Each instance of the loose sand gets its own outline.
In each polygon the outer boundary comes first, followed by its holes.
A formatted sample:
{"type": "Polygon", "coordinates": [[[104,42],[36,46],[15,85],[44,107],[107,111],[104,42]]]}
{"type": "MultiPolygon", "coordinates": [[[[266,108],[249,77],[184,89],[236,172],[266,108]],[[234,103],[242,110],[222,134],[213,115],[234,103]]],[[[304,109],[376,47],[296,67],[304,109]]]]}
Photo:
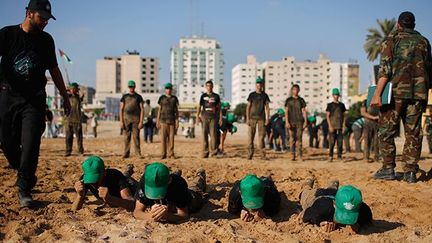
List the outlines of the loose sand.
{"type": "MultiPolygon", "coordinates": [[[[15,172],[7,167],[7,163],[4,157],[0,154],[0,180],[4,182],[0,187],[0,240],[11,242],[25,241],[36,242],[50,242],[54,241],[71,242],[90,241],[131,242],[324,242],[432,242],[432,180],[421,181],[413,185],[398,181],[385,182],[372,180],[371,176],[381,165],[377,163],[367,164],[361,160],[361,154],[345,154],[345,161],[328,163],[326,151],[321,149],[306,149],[305,162],[292,162],[288,160],[289,155],[268,151],[269,161],[262,161],[257,158],[252,161],[247,160],[246,138],[245,127],[241,126],[238,134],[228,136],[226,150],[227,156],[223,158],[200,159],[201,143],[200,137],[192,140],[177,136],[175,152],[179,159],[163,161],[172,169],[181,169],[185,178],[189,181],[198,167],[206,168],[208,188],[208,201],[199,214],[194,214],[189,222],[177,225],[162,224],[153,222],[147,223],[135,220],[130,212],[115,208],[101,207],[93,196],[89,196],[85,207],[78,212],[70,211],[71,202],[75,196],[73,184],[80,177],[81,171],[80,164],[87,155],[94,154],[100,155],[109,167],[125,170],[127,163],[136,165],[134,177],[138,179],[142,174],[145,164],[158,160],[159,148],[159,138],[155,136],[155,143],[141,145],[145,159],[130,158],[125,160],[121,158],[123,148],[122,139],[118,134],[119,129],[116,123],[101,122],[99,130],[100,138],[84,140],[86,152],[85,156],[74,155],[68,158],[64,157],[64,139],[43,139],[37,175],[39,179],[34,191],[34,198],[39,201],[36,210],[20,209],[17,199],[17,192],[15,186],[15,172]],[[330,233],[324,233],[314,226],[297,223],[296,218],[299,209],[298,200],[302,180],[311,175],[317,178],[317,186],[324,186],[333,179],[339,179],[341,184],[352,184],[362,190],[364,200],[372,209],[374,216],[374,224],[357,235],[351,236],[343,229],[330,233]],[[255,173],[259,175],[271,175],[282,195],[281,211],[277,217],[256,223],[245,223],[227,213],[227,197],[232,184],[248,173],[255,173]]],[[[424,145],[420,167],[427,171],[431,170],[432,160],[424,145]]],[[[401,148],[400,139],[397,148],[401,148]]]]}

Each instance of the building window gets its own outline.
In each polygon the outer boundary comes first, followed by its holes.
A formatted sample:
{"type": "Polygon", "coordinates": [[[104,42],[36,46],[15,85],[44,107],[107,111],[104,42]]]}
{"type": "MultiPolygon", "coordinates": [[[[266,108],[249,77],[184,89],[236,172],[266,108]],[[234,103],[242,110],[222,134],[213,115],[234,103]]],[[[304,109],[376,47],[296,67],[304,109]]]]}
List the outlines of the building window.
{"type": "Polygon", "coordinates": [[[154,61],[153,57],[151,60],[150,58],[150,62],[154,62],[154,61]]]}

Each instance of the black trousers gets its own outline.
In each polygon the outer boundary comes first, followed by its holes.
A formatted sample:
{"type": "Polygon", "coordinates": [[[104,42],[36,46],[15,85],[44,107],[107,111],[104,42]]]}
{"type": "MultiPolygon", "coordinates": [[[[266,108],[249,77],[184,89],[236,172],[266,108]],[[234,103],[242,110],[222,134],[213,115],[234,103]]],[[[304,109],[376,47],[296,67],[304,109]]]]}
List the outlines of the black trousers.
{"type": "Polygon", "coordinates": [[[20,191],[24,191],[29,192],[35,186],[37,179],[35,174],[37,168],[41,137],[44,131],[45,117],[44,111],[46,102],[46,96],[44,91],[30,97],[23,97],[22,95],[11,92],[7,87],[0,85],[0,141],[4,154],[10,165],[14,169],[18,171],[16,184],[20,191]]]}
{"type": "Polygon", "coordinates": [[[341,129],[338,129],[333,132],[334,133],[330,132],[329,135],[329,156],[332,157],[333,157],[335,144],[337,143],[337,154],[338,158],[340,158],[342,157],[343,141],[343,134],[341,129]]]}

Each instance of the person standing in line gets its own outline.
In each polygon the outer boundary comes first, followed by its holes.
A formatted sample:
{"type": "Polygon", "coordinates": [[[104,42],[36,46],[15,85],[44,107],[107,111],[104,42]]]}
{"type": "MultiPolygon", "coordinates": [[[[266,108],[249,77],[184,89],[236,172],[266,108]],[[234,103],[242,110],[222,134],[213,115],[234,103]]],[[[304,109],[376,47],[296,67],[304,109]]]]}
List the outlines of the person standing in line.
{"type": "Polygon", "coordinates": [[[418,32],[414,30],[415,26],[415,17],[413,13],[409,12],[404,12],[399,15],[397,25],[397,29],[390,34],[382,44],[381,57],[377,86],[371,102],[371,106],[380,107],[380,113],[378,133],[379,143],[379,150],[382,157],[383,165],[374,175],[374,179],[391,180],[396,180],[395,169],[396,163],[396,148],[394,140],[397,132],[397,128],[402,120],[404,125],[405,138],[405,142],[402,156],[404,175],[403,179],[408,183],[416,183],[417,179],[416,174],[419,169],[418,162],[420,158],[422,143],[422,138],[421,117],[426,107],[428,99],[428,92],[431,84],[432,72],[432,66],[431,47],[429,41],[418,32]],[[392,82],[392,102],[388,105],[382,105],[381,98],[384,88],[388,82],[392,82]]]}
{"type": "Polygon", "coordinates": [[[20,206],[29,208],[34,206],[31,191],[37,183],[36,173],[40,148],[41,137],[45,127],[45,117],[46,95],[45,88],[47,81],[45,73],[48,69],[53,81],[63,99],[63,106],[66,116],[70,110],[70,102],[56,58],[54,41],[50,34],[44,31],[50,19],[55,19],[51,12],[51,3],[47,0],[31,0],[26,9],[24,21],[18,25],[4,27],[0,31],[0,55],[1,59],[0,70],[0,142],[3,152],[11,167],[18,172],[16,184],[18,188],[18,195],[20,206]]]}
{"type": "Polygon", "coordinates": [[[131,136],[133,139],[135,148],[135,152],[138,158],[142,158],[140,148],[140,144],[139,131],[143,126],[144,111],[143,102],[143,97],[135,92],[135,88],[136,86],[135,81],[131,80],[128,83],[129,92],[122,97],[120,101],[120,126],[123,131],[124,135],[124,149],[123,158],[129,158],[130,154],[130,148],[131,136]]]}
{"type": "Polygon", "coordinates": [[[152,108],[150,104],[150,100],[148,98],[145,102],[144,107],[144,139],[145,143],[149,143],[148,142],[152,143],[153,141],[153,126],[154,128],[152,113],[152,108]]]}
{"type": "Polygon", "coordinates": [[[53,120],[54,118],[53,113],[49,108],[47,104],[46,106],[45,117],[46,125],[44,137],[47,138],[52,138],[54,137],[53,124],[53,120]]]}
{"type": "Polygon", "coordinates": [[[329,162],[333,162],[333,152],[335,144],[337,143],[337,156],[338,160],[342,160],[342,153],[343,135],[342,131],[344,122],[344,114],[346,110],[345,105],[339,101],[340,95],[339,89],[335,88],[332,91],[333,101],[327,105],[326,112],[326,117],[328,122],[329,132],[329,162]]]}
{"type": "Polygon", "coordinates": [[[168,151],[168,158],[175,159],[174,150],[174,139],[176,131],[179,127],[179,114],[178,110],[179,102],[177,97],[172,94],[172,89],[173,87],[171,83],[167,83],[165,86],[165,94],[160,97],[158,102],[159,108],[156,122],[158,129],[161,129],[161,159],[166,159],[168,151]]]}
{"type": "Polygon", "coordinates": [[[294,84],[291,89],[292,96],[288,98],[285,103],[285,115],[286,125],[290,130],[290,134],[291,142],[290,146],[292,153],[291,159],[294,161],[296,160],[296,153],[298,156],[300,161],[303,161],[302,146],[302,141],[303,131],[307,126],[306,102],[303,98],[299,96],[300,87],[296,84],[294,84]]]}
{"type": "Polygon", "coordinates": [[[258,130],[258,147],[261,153],[261,159],[266,160],[265,144],[266,128],[270,122],[270,110],[269,105],[270,101],[269,96],[265,93],[264,88],[264,80],[259,76],[256,80],[256,90],[250,93],[247,100],[248,102],[246,110],[246,121],[249,127],[248,132],[248,159],[252,160],[254,152],[254,139],[257,128],[258,130]]]}
{"type": "Polygon", "coordinates": [[[92,133],[93,131],[94,138],[97,138],[97,129],[98,123],[97,118],[97,114],[93,113],[91,117],[91,121],[89,122],[92,124],[90,124],[92,128],[92,133]]]}
{"type": "Polygon", "coordinates": [[[218,145],[217,136],[217,130],[218,124],[222,126],[221,101],[220,96],[213,92],[213,82],[210,80],[205,83],[207,92],[202,94],[200,98],[200,102],[198,106],[198,110],[197,115],[198,123],[202,122],[203,138],[202,158],[208,158],[210,154],[212,156],[217,156],[217,143],[218,145]],[[208,138],[210,135],[210,149],[208,138]]]}
{"type": "Polygon", "coordinates": [[[361,140],[363,139],[362,137],[365,121],[365,117],[364,119],[363,117],[358,119],[352,124],[351,129],[353,131],[355,144],[355,152],[359,152],[358,153],[362,152],[361,149],[361,140]]]}
{"type": "Polygon", "coordinates": [[[81,124],[83,113],[82,115],[81,106],[82,98],[79,93],[79,86],[76,82],[69,84],[70,95],[69,97],[71,105],[71,110],[69,115],[65,119],[66,146],[66,152],[65,156],[67,157],[71,155],[74,135],[75,134],[77,141],[77,146],[79,155],[84,153],[83,142],[83,137],[82,124],[81,124]]]}

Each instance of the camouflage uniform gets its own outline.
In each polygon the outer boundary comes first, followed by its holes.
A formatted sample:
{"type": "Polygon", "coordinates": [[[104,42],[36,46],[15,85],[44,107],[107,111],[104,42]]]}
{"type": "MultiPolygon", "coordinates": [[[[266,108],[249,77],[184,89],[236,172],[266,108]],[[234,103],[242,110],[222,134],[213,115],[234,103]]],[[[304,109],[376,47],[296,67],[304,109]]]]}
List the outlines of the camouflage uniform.
{"type": "Polygon", "coordinates": [[[415,30],[406,29],[399,29],[390,34],[382,45],[381,60],[378,78],[387,78],[393,85],[392,92],[393,98],[391,104],[382,106],[380,112],[378,135],[379,143],[379,150],[383,160],[383,168],[395,168],[396,149],[394,139],[396,133],[397,127],[402,119],[405,131],[405,142],[402,157],[405,172],[415,172],[418,168],[417,164],[420,157],[422,142],[422,134],[421,123],[422,113],[425,109],[428,96],[428,90],[430,85],[431,69],[431,49],[428,40],[415,30]]]}

